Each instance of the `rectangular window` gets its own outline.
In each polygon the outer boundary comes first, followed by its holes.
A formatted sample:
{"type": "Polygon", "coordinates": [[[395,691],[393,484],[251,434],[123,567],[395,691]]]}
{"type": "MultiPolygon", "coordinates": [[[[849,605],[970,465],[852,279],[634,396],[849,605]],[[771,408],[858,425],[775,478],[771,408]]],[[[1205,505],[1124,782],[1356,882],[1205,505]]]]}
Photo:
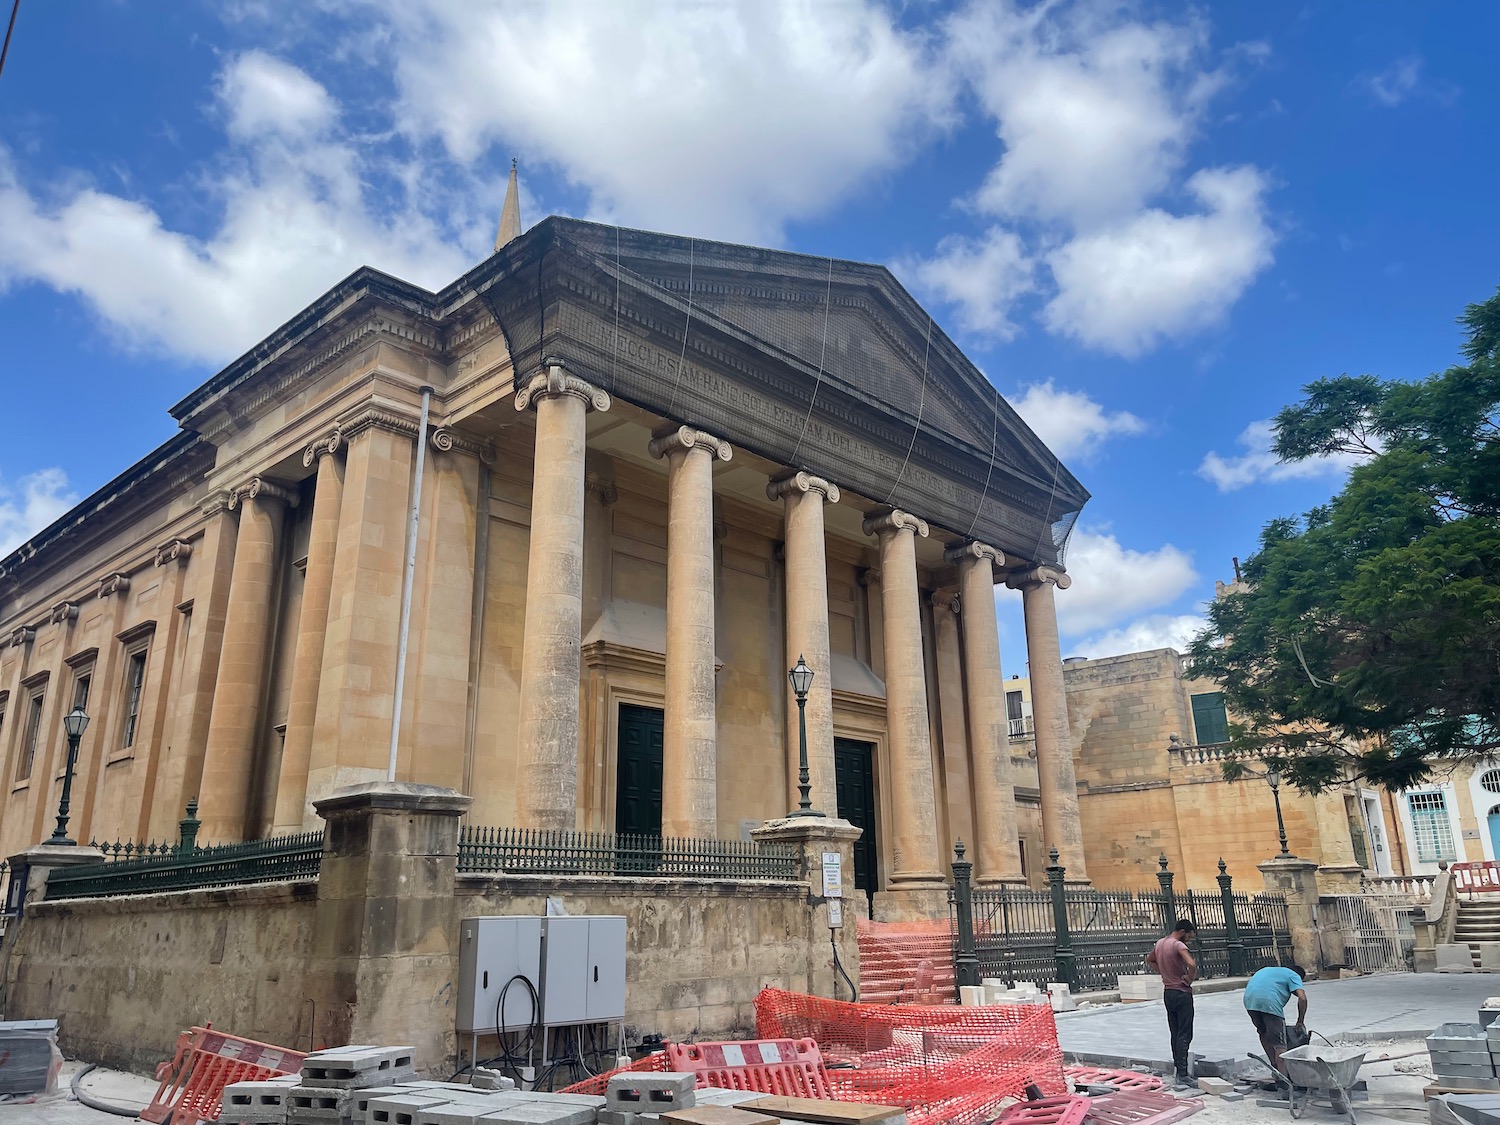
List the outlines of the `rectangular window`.
{"type": "Polygon", "coordinates": [[[1227,716],[1223,695],[1220,691],[1191,695],[1191,705],[1197,745],[1206,746],[1229,742],[1227,716]]]}
{"type": "Polygon", "coordinates": [[[130,654],[126,674],[126,705],[123,723],[122,748],[128,749],[133,746],[137,733],[146,666],[147,652],[143,649],[130,654]]]}
{"type": "Polygon", "coordinates": [[[70,710],[87,710],[89,698],[91,681],[91,672],[80,673],[75,679],[73,698],[70,710]]]}
{"type": "Polygon", "coordinates": [[[1010,737],[1020,737],[1029,733],[1029,717],[1026,713],[1023,693],[1018,690],[1006,692],[1006,703],[1009,731],[1010,737]]]}
{"type": "Polygon", "coordinates": [[[22,742],[21,752],[16,781],[24,781],[30,778],[34,762],[42,721],[44,702],[44,695],[39,693],[31,697],[22,742]]]}
{"type": "Polygon", "coordinates": [[[1456,861],[1457,855],[1444,793],[1440,790],[1410,793],[1407,798],[1413,829],[1418,861],[1423,863],[1450,862],[1456,861]]]}

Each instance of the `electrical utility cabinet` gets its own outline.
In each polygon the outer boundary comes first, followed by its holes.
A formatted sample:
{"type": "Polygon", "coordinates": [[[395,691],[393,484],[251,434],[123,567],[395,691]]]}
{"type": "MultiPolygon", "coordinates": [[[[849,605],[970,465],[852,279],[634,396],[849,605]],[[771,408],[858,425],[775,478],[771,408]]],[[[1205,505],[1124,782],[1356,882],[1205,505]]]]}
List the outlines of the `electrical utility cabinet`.
{"type": "Polygon", "coordinates": [[[461,923],[457,1012],[457,1031],[461,1034],[495,1033],[498,1029],[497,1014],[507,1030],[520,1031],[537,1024],[539,1015],[541,929],[542,919],[533,915],[465,918],[461,923]],[[502,991],[504,995],[504,1011],[499,1010],[502,991]]]}
{"type": "Polygon", "coordinates": [[[626,919],[622,916],[499,916],[464,919],[461,923],[457,1025],[459,1034],[486,1034],[498,1031],[497,1017],[507,1031],[519,1031],[538,1024],[548,1027],[623,1021],[625,1013],[625,961],[626,919]]]}
{"type": "Polygon", "coordinates": [[[626,919],[622,916],[562,916],[542,918],[542,1024],[550,1027],[624,1020],[625,1011],[625,965],[626,919]]]}

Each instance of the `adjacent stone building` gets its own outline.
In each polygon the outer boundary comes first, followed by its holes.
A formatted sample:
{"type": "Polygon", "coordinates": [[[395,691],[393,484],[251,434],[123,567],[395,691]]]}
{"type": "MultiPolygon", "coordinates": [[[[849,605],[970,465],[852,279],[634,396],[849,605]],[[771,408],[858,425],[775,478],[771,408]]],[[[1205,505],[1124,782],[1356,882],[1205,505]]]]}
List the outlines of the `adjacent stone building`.
{"type": "MultiPolygon", "coordinates": [[[[1211,890],[1221,857],[1234,874],[1253,879],[1256,865],[1280,851],[1275,803],[1261,763],[1250,763],[1247,776],[1230,783],[1223,774],[1229,720],[1222,692],[1215,683],[1193,678],[1189,660],[1170,648],[1103,658],[1067,658],[1062,666],[1076,770],[1086,862],[1093,881],[1101,887],[1155,887],[1159,856],[1166,856],[1181,885],[1211,890]]],[[[1313,796],[1283,785],[1279,796],[1290,852],[1320,865],[1319,885],[1331,893],[1358,889],[1362,878],[1416,873],[1423,869],[1407,864],[1402,843],[1411,833],[1397,816],[1398,797],[1365,785],[1349,782],[1313,796]]],[[[1014,675],[1005,685],[1016,777],[1024,788],[1032,756],[1030,681],[1014,675]]]]}
{"type": "Polygon", "coordinates": [[[477,824],[738,838],[797,803],[797,709],[785,673],[801,655],[816,673],[806,708],[812,803],[862,826],[855,878],[885,917],[941,913],[951,841],[962,834],[986,882],[1022,878],[1021,840],[1059,849],[1073,877],[1088,877],[1052,596],[1068,584],[1060,552],[1088,493],[884,268],[552,218],[523,233],[511,206],[494,255],[436,294],[367,268],[355,272],[171,409],[182,431],[0,563],[0,844],[12,854],[46,835],[67,753],[61,719],[75,705],[90,713],[73,791],[74,830],[83,838],[167,838],[194,796],[207,840],[237,840],[318,826],[311,804],[340,786],[393,776],[472,793],[477,824]],[[1016,788],[992,589],[1003,580],[1025,596],[1036,765],[1016,788]]]}

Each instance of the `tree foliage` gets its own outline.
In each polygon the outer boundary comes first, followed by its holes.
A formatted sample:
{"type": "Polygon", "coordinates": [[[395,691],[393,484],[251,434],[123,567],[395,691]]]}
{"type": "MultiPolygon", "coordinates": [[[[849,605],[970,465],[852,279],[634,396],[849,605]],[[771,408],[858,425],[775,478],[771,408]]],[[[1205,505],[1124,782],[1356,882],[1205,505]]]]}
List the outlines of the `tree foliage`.
{"type": "Polygon", "coordinates": [[[1242,755],[1276,761],[1295,784],[1314,790],[1350,774],[1395,789],[1421,782],[1442,760],[1480,759],[1500,751],[1500,293],[1463,314],[1465,363],[1416,382],[1389,381],[1366,375],[1322,379],[1304,388],[1304,399],[1275,418],[1275,452],[1286,462],[1339,453],[1360,457],[1339,494],[1299,518],[1274,519],[1262,530],[1258,551],[1243,565],[1244,586],[1211,605],[1208,626],[1191,647],[1195,674],[1219,681],[1233,715],[1230,747],[1242,755]]]}

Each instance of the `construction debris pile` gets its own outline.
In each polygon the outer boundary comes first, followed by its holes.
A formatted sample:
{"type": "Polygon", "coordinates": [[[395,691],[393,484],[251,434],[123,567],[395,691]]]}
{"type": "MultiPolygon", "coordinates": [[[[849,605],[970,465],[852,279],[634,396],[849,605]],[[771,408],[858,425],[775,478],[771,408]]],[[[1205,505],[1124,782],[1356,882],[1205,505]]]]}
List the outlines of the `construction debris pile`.
{"type": "Polygon", "coordinates": [[[839,1125],[908,1125],[900,1107],[831,1105],[827,1102],[770,1095],[755,1090],[698,1089],[698,1073],[620,1073],[607,1080],[603,1095],[520,1090],[500,1073],[477,1067],[469,1083],[416,1080],[410,1048],[350,1046],[308,1054],[300,1074],[228,1085],[223,1089],[220,1125],[657,1125],[779,1125],[782,1121],[839,1125]]]}

